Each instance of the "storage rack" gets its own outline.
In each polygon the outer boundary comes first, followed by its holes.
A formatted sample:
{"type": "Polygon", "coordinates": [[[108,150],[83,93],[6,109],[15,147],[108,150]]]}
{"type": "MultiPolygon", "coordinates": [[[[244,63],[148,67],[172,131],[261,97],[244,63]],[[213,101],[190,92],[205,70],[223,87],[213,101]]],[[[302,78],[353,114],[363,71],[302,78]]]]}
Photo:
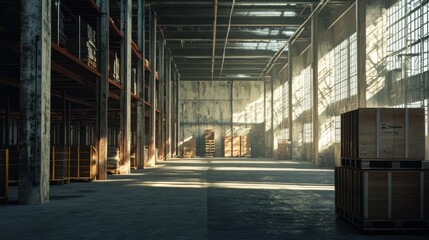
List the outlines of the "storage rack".
{"type": "MultiPolygon", "coordinates": [[[[53,151],[50,171],[52,182],[66,183],[71,178],[70,173],[63,177],[58,176],[59,166],[57,161],[70,161],[70,155],[76,154],[73,149],[90,148],[97,152],[97,88],[103,78],[103,74],[100,68],[100,35],[102,12],[99,1],[91,0],[52,0],[51,84],[51,149],[69,149],[68,153],[62,151],[61,157],[53,151]]],[[[117,168],[127,173],[131,167],[143,166],[156,153],[147,151],[152,144],[156,144],[156,148],[160,149],[159,158],[165,158],[165,141],[166,121],[165,105],[166,97],[166,72],[151,68],[151,63],[157,61],[158,68],[164,68],[164,64],[171,64],[171,59],[156,54],[153,60],[148,52],[150,46],[149,35],[145,30],[149,29],[148,17],[152,17],[150,6],[143,6],[143,13],[138,13],[138,0],[132,0],[132,8],[131,45],[131,64],[132,72],[130,84],[130,102],[131,134],[129,146],[121,146],[121,113],[121,104],[124,104],[124,94],[128,92],[121,80],[125,69],[120,61],[122,43],[126,34],[120,30],[122,1],[109,0],[109,53],[116,53],[120,63],[118,73],[107,76],[108,92],[108,147],[121,150],[117,168]],[[138,106],[144,105],[143,117],[144,125],[143,133],[145,140],[142,144],[141,157],[136,157],[137,142],[138,106]],[[151,84],[156,84],[156,138],[155,142],[149,141],[152,121],[150,116],[153,105],[150,88],[151,84]],[[144,76],[143,90],[141,94],[137,91],[138,72],[137,70],[139,61],[143,61],[145,71],[141,75],[144,76]],[[138,14],[144,14],[143,43],[136,43],[139,24],[135,20],[138,14]],[[124,155],[123,150],[129,147],[131,151],[128,156],[124,155]],[[138,164],[136,159],[142,160],[144,155],[145,163],[138,164]],[[156,75],[156,83],[151,80],[156,75]]],[[[20,18],[3,15],[0,19],[0,24],[6,37],[0,40],[0,95],[3,101],[0,107],[0,131],[4,133],[0,139],[0,151],[3,152],[18,148],[18,135],[20,88],[20,18]]],[[[9,176],[3,179],[8,183],[0,185],[7,185],[18,180],[18,171],[14,171],[14,165],[9,162],[8,170],[9,176]]],[[[20,1],[8,1],[8,9],[15,14],[20,12],[20,1]]],[[[98,167],[98,154],[95,155],[95,167],[89,178],[98,178],[100,174],[98,167]]],[[[160,40],[157,47],[164,51],[164,43],[160,40]]],[[[6,164],[0,164],[0,170],[6,168],[6,164]]],[[[160,34],[156,28],[155,34],[160,34]]],[[[116,66],[110,65],[111,70],[116,66]]]]}

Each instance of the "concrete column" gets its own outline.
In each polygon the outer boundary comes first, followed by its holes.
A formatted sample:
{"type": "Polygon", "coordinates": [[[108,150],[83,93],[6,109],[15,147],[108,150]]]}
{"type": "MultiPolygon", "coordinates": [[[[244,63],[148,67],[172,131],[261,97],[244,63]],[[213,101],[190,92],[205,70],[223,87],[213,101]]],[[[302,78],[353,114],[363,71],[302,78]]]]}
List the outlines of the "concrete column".
{"type": "Polygon", "coordinates": [[[265,76],[264,83],[264,115],[265,119],[264,122],[265,122],[264,126],[265,138],[265,157],[273,157],[273,127],[272,129],[273,123],[273,109],[272,105],[273,105],[272,99],[273,101],[272,91],[273,85],[272,81],[272,77],[268,76],[265,76]],[[271,93],[271,97],[267,99],[267,93],[271,93]],[[268,108],[270,109],[270,113],[268,113],[268,108]],[[272,102],[270,103],[272,104],[268,104],[268,101],[272,102]],[[267,132],[267,128],[268,126],[269,130],[267,132]]]}
{"type": "MultiPolygon", "coordinates": [[[[138,14],[137,19],[138,23],[137,36],[137,44],[142,54],[142,58],[138,61],[137,74],[137,94],[141,99],[145,99],[144,92],[145,68],[145,12],[145,0],[138,0],[138,14]]],[[[138,169],[142,169],[144,166],[144,152],[145,130],[145,120],[144,116],[145,108],[145,104],[137,101],[137,127],[136,132],[137,136],[136,147],[136,160],[138,169]]]]}
{"type": "Polygon", "coordinates": [[[179,103],[179,98],[180,80],[180,75],[176,74],[176,90],[175,88],[176,94],[176,133],[176,154],[179,155],[180,151],[180,143],[179,138],[180,140],[179,134],[181,130],[180,120],[179,103]]]}
{"type": "Polygon", "coordinates": [[[316,11],[311,20],[311,42],[312,58],[313,94],[312,110],[313,134],[313,150],[314,160],[313,160],[316,165],[319,165],[319,137],[318,104],[318,34],[319,30],[318,23],[318,17],[319,13],[316,11]]]}
{"type": "Polygon", "coordinates": [[[230,81],[230,102],[231,120],[231,156],[233,156],[234,152],[234,137],[234,121],[233,117],[234,111],[234,95],[233,91],[234,83],[233,81],[230,81]]]}
{"type": "Polygon", "coordinates": [[[356,21],[357,43],[357,82],[358,80],[357,87],[357,101],[358,107],[366,107],[366,0],[356,0],[356,21]]]}
{"type": "Polygon", "coordinates": [[[288,83],[288,112],[289,128],[289,132],[288,141],[290,144],[288,147],[288,151],[289,159],[292,159],[292,150],[293,140],[292,142],[293,136],[293,118],[292,113],[293,115],[292,106],[293,108],[292,99],[293,101],[292,94],[292,64],[293,66],[292,60],[292,56],[293,56],[292,52],[292,48],[290,44],[288,46],[288,73],[287,77],[288,83]]]}
{"type": "Polygon", "coordinates": [[[174,123],[175,149],[175,153],[177,157],[179,154],[179,100],[178,94],[179,92],[179,76],[175,70],[174,75],[174,119],[175,119],[174,123]]]}
{"type": "Polygon", "coordinates": [[[121,91],[121,101],[120,106],[121,116],[120,120],[121,136],[120,152],[121,157],[120,164],[120,172],[127,175],[130,171],[130,155],[131,133],[131,63],[131,50],[132,18],[132,7],[131,0],[121,0],[121,31],[124,35],[121,44],[121,81],[123,89],[121,91]]]}
{"type": "Polygon", "coordinates": [[[172,137],[171,139],[172,131],[172,116],[171,118],[172,112],[172,96],[171,75],[171,66],[172,62],[171,58],[170,53],[167,53],[166,66],[166,92],[167,90],[166,97],[166,108],[165,112],[166,120],[166,138],[165,136],[166,144],[166,149],[165,153],[167,161],[171,159],[171,149],[172,137]]]}
{"type": "Polygon", "coordinates": [[[51,94],[51,0],[34,0],[32,1],[21,1],[21,46],[20,69],[20,113],[19,146],[20,150],[19,157],[19,203],[24,204],[41,204],[49,202],[49,181],[50,137],[51,94]]]}
{"type": "Polygon", "coordinates": [[[271,102],[270,106],[271,110],[270,119],[270,125],[271,131],[269,136],[270,140],[269,141],[271,149],[270,156],[273,157],[274,157],[274,81],[273,77],[270,77],[271,98],[271,102]]]}
{"type": "Polygon", "coordinates": [[[157,135],[159,151],[159,156],[162,156],[162,162],[165,158],[165,131],[163,121],[164,123],[165,110],[164,106],[165,102],[164,95],[165,73],[165,49],[164,40],[161,35],[160,35],[158,43],[159,45],[159,81],[158,100],[158,107],[161,113],[159,114],[158,129],[158,133],[157,135]]]}
{"type": "Polygon", "coordinates": [[[109,1],[104,0],[100,2],[100,8],[101,14],[98,34],[99,38],[99,46],[102,51],[98,51],[99,55],[98,68],[102,77],[97,79],[96,95],[97,95],[96,123],[96,142],[98,153],[98,173],[97,180],[103,180],[107,179],[107,149],[108,141],[107,143],[108,125],[108,103],[109,87],[108,83],[109,75],[109,1]]]}
{"type": "Polygon", "coordinates": [[[156,146],[156,110],[157,106],[156,101],[156,80],[155,75],[157,67],[156,60],[156,19],[156,15],[151,8],[150,10],[149,23],[149,41],[150,61],[152,68],[150,79],[150,100],[151,106],[150,123],[149,138],[150,138],[149,145],[150,143],[149,150],[149,159],[147,165],[150,166],[154,166],[156,161],[155,156],[156,146]]]}

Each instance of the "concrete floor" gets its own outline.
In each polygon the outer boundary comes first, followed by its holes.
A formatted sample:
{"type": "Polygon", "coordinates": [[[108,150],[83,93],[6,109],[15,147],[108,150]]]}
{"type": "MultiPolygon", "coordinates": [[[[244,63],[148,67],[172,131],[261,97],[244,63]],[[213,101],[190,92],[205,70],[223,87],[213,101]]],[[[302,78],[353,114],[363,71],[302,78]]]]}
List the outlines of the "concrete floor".
{"type": "MultiPolygon", "coordinates": [[[[38,206],[29,206],[13,205],[0,206],[0,240],[35,239],[51,240],[76,239],[146,239],[155,240],[160,239],[221,240],[234,239],[257,240],[282,239],[409,239],[428,239],[428,235],[365,235],[334,215],[334,203],[333,170],[316,168],[310,163],[304,162],[280,161],[268,159],[235,159],[214,158],[210,159],[192,159],[174,160],[160,164],[154,168],[135,171],[129,175],[119,175],[109,176],[109,181],[86,183],[74,183],[61,186],[51,186],[51,200],[49,204],[38,206]]],[[[11,189],[11,198],[16,198],[16,189],[11,189]]]]}

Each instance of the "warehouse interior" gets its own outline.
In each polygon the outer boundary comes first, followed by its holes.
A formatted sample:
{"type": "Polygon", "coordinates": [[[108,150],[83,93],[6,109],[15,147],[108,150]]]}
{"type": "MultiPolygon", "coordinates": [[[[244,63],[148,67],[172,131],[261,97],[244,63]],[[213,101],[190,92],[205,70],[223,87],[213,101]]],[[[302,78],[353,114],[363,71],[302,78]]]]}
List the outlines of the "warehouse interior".
{"type": "Polygon", "coordinates": [[[279,0],[1,0],[0,7],[0,239],[56,238],[107,239],[277,239],[367,239],[360,230],[383,231],[376,239],[403,239],[404,233],[415,239],[426,239],[429,228],[429,103],[429,0],[337,0],[303,1],[279,0]],[[76,233],[73,227],[91,228],[89,233],[76,233]],[[373,138],[358,137],[372,130],[373,138]],[[385,144],[387,134],[391,145],[385,144]],[[371,119],[375,128],[368,127],[371,119]]]}

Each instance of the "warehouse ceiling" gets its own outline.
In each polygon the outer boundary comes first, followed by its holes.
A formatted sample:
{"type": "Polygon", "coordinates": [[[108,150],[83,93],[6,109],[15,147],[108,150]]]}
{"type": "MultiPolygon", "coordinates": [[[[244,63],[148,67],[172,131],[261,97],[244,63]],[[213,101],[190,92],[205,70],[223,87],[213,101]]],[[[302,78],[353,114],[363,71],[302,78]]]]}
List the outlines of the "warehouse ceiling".
{"type": "MultiPolygon", "coordinates": [[[[260,80],[265,74],[268,65],[277,51],[285,45],[287,41],[308,18],[312,12],[321,1],[301,1],[267,0],[263,1],[251,0],[189,0],[185,1],[163,0],[146,0],[156,14],[158,26],[163,34],[166,45],[170,51],[183,81],[240,80],[247,80],[251,81],[260,80]]],[[[350,5],[353,1],[325,1],[324,9],[319,16],[330,20],[335,17],[335,13],[350,5]]],[[[310,23],[308,27],[303,29],[296,41],[308,46],[310,42],[310,23]]],[[[274,67],[283,67],[287,62],[287,46],[275,62],[274,67]]]]}

